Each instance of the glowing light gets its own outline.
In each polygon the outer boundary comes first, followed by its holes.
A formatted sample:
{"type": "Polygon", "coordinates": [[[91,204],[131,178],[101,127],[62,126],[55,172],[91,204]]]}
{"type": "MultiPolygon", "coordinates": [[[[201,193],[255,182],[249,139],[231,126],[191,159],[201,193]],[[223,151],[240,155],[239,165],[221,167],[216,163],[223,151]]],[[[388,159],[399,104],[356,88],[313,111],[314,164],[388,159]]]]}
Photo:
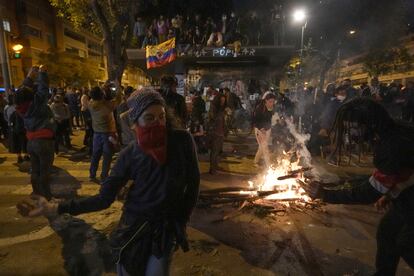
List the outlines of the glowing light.
{"type": "Polygon", "coordinates": [[[293,18],[295,22],[303,22],[305,20],[306,16],[306,14],[304,10],[302,9],[298,9],[300,10],[295,10],[293,14],[293,18]]]}
{"type": "Polygon", "coordinates": [[[23,49],[23,45],[19,44],[14,44],[16,45],[13,45],[12,49],[14,50],[12,51],[19,52],[23,49]]]}

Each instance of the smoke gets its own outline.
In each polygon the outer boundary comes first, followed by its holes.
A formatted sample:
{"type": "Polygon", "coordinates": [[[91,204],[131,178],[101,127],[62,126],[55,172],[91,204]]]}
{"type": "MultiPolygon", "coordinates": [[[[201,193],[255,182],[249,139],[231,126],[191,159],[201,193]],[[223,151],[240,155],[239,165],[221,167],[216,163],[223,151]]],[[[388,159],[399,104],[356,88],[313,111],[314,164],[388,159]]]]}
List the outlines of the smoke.
{"type": "Polygon", "coordinates": [[[301,165],[304,166],[311,166],[312,160],[311,154],[310,153],[306,146],[307,140],[308,142],[310,138],[310,134],[302,134],[297,131],[295,126],[291,119],[285,119],[286,125],[291,135],[294,137],[296,145],[296,149],[299,153],[301,160],[301,165]]]}
{"type": "Polygon", "coordinates": [[[338,179],[337,175],[330,173],[324,168],[322,166],[318,166],[318,164],[312,163],[312,157],[306,145],[312,135],[305,133],[299,133],[296,126],[293,121],[293,120],[289,118],[285,118],[286,127],[291,135],[294,139],[294,147],[300,160],[299,165],[303,167],[312,167],[312,170],[309,172],[315,180],[328,179],[333,182],[337,181],[338,179]]]}

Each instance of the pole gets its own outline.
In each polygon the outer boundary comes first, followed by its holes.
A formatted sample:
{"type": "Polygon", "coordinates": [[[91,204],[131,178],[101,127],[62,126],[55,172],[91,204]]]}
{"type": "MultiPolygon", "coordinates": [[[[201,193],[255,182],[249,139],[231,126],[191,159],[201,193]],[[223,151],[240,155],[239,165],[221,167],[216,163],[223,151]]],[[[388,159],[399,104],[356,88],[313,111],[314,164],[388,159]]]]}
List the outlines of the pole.
{"type": "Polygon", "coordinates": [[[300,53],[300,57],[299,74],[301,80],[302,72],[302,64],[303,58],[304,42],[304,32],[307,24],[307,20],[303,26],[302,24],[301,31],[301,36],[300,53]]]}
{"type": "Polygon", "coordinates": [[[5,34],[3,26],[3,21],[0,17],[0,60],[2,71],[4,86],[6,90],[6,91],[11,88],[10,81],[10,76],[8,60],[8,52],[6,43],[5,34]]]}

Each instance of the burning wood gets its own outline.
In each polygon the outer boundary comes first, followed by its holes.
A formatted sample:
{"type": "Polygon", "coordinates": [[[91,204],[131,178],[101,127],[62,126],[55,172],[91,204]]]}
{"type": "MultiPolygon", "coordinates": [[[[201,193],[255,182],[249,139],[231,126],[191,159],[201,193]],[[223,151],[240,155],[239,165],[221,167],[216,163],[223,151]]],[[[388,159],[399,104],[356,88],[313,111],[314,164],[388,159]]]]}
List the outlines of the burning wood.
{"type": "Polygon", "coordinates": [[[279,180],[284,180],[292,178],[296,178],[300,173],[304,173],[304,172],[312,170],[312,167],[304,167],[306,168],[302,168],[288,172],[288,174],[283,176],[280,176],[276,179],[279,180]]]}

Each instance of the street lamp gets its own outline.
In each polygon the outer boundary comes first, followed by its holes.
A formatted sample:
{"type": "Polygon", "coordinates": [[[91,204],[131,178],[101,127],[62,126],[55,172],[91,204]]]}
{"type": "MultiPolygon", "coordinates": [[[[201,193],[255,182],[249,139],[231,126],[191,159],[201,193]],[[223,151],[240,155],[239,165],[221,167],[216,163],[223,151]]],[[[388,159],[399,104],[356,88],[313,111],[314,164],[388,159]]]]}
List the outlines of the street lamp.
{"type": "Polygon", "coordinates": [[[356,30],[350,30],[349,33],[351,35],[355,34],[356,32],[356,30]]]}
{"type": "Polygon", "coordinates": [[[294,22],[300,23],[304,23],[303,24],[301,28],[301,35],[300,54],[300,58],[299,73],[301,76],[302,66],[303,53],[304,43],[304,33],[307,23],[305,10],[301,9],[298,9],[293,12],[293,18],[294,22]]]}
{"type": "Polygon", "coordinates": [[[13,50],[13,51],[18,53],[19,52],[23,49],[23,45],[19,44],[15,44],[15,46],[14,44],[12,48],[13,50]]]}

